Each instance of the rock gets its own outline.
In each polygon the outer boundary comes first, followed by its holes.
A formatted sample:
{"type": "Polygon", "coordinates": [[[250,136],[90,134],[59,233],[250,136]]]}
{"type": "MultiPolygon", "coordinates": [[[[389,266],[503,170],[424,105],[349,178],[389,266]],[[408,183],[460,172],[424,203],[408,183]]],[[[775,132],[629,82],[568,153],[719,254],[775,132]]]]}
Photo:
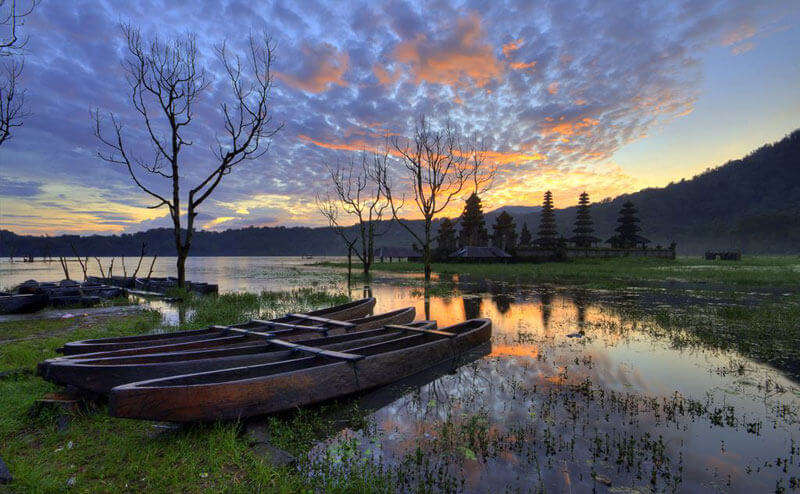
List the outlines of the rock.
{"type": "Polygon", "coordinates": [[[287,452],[268,443],[257,443],[251,446],[253,453],[266,459],[273,465],[277,467],[281,467],[285,466],[290,467],[296,465],[297,459],[287,452]]]}
{"type": "Polygon", "coordinates": [[[263,423],[250,423],[245,426],[245,437],[248,441],[254,454],[262,457],[269,461],[272,465],[280,467],[285,466],[293,466],[297,464],[297,459],[286,451],[276,447],[271,444],[271,436],[269,430],[269,426],[263,423]]]}
{"type": "Polygon", "coordinates": [[[13,478],[8,468],[0,457],[0,484],[7,484],[12,482],[13,478]]]}
{"type": "Polygon", "coordinates": [[[581,332],[571,333],[572,334],[567,334],[566,337],[571,338],[580,338],[584,336],[585,334],[582,330],[581,332]]]}
{"type": "Polygon", "coordinates": [[[69,287],[80,286],[80,283],[74,280],[64,279],[59,282],[60,287],[69,287]]]}
{"type": "Polygon", "coordinates": [[[76,477],[74,476],[68,479],[66,483],[67,487],[71,487],[70,488],[74,486],[76,482],[76,477]]]}
{"type": "Polygon", "coordinates": [[[255,422],[246,424],[244,429],[245,437],[251,445],[252,444],[262,442],[269,443],[271,439],[270,430],[268,424],[255,422]]]}
{"type": "Polygon", "coordinates": [[[592,477],[594,480],[607,486],[611,486],[613,482],[609,478],[599,474],[593,473],[592,472],[592,477]]]}

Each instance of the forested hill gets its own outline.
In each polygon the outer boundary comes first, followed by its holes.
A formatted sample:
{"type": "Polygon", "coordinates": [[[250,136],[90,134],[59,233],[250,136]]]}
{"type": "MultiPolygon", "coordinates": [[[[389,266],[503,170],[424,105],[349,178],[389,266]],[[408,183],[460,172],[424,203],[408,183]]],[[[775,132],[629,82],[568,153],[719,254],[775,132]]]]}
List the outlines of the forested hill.
{"type": "MultiPolygon", "coordinates": [[[[692,178],[660,188],[647,189],[592,205],[592,212],[597,236],[606,239],[612,235],[618,213],[623,202],[630,199],[639,209],[644,235],[655,244],[666,245],[674,239],[681,254],[694,254],[710,248],[717,249],[739,248],[748,253],[800,253],[800,129],[780,141],[760,148],[742,159],[729,162],[692,178]]],[[[343,254],[343,249],[334,232],[327,228],[279,227],[263,227],[216,232],[200,231],[194,237],[192,255],[326,255],[343,254]]],[[[173,255],[174,249],[171,230],[155,229],[137,234],[45,237],[23,236],[0,230],[2,256],[45,255],[73,255],[71,245],[82,255],[97,256],[138,255],[143,242],[147,243],[149,254],[173,255]]],[[[516,218],[518,229],[526,221],[534,235],[538,224],[538,207],[509,206],[504,208],[516,218]]],[[[395,224],[386,224],[387,232],[377,241],[378,245],[411,245],[410,235],[395,224]]],[[[565,236],[571,236],[576,207],[556,211],[560,232],[565,236]]],[[[500,210],[487,213],[487,225],[491,225],[500,210]]]]}

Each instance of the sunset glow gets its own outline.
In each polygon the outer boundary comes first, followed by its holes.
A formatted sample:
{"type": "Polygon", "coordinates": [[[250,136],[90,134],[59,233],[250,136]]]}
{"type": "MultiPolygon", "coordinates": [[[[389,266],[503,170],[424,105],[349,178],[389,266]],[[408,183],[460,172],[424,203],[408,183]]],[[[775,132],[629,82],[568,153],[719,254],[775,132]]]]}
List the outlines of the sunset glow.
{"type": "MultiPolygon", "coordinates": [[[[224,41],[244,55],[245,33],[267,31],[275,45],[273,108],[275,121],[284,124],[265,155],[233,172],[199,211],[198,228],[217,230],[255,225],[325,225],[313,205],[314,197],[327,188],[325,164],[350,160],[356,152],[379,149],[386,134],[408,138],[416,118],[423,114],[437,121],[451,120],[463,136],[478,135],[487,143],[486,161],[499,166],[497,179],[482,201],[487,211],[505,205],[539,205],[543,191],[553,190],[556,207],[573,206],[584,189],[596,200],[680,180],[744,154],[765,142],[778,139],[797,126],[800,98],[800,8],[796,2],[782,1],[754,4],[732,0],[706,4],[665,5],[660,2],[596,5],[578,8],[567,2],[430,5],[408,2],[327,5],[314,2],[265,4],[242,9],[231,2],[203,7],[154,0],[146,3],[44,2],[24,24],[30,36],[23,83],[31,116],[0,152],[0,192],[2,229],[33,234],[132,232],[170,224],[166,209],[148,209],[154,202],[130,183],[126,169],[103,162],[95,156],[98,145],[87,116],[94,107],[119,113],[132,141],[148,142],[130,103],[120,62],[126,54],[117,23],[141,20],[143,31],[168,38],[187,31],[196,31],[204,65],[212,82],[198,107],[192,145],[185,148],[186,172],[184,191],[192,187],[214,166],[209,150],[223,124],[219,111],[224,77],[212,47],[224,41]],[[225,11],[226,22],[218,23],[209,11],[225,11]]],[[[170,187],[160,176],[147,176],[147,184],[162,192],[170,187]]],[[[445,212],[457,216],[464,203],[458,198],[445,212]]]]}

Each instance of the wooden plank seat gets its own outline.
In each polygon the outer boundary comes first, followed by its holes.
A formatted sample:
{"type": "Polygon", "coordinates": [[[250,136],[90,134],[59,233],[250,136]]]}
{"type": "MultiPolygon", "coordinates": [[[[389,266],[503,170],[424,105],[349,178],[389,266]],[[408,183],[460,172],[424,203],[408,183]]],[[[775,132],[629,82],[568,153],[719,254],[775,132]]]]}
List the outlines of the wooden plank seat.
{"type": "Polygon", "coordinates": [[[354,324],[346,321],[342,321],[305,314],[290,313],[285,317],[289,318],[293,318],[303,320],[313,321],[322,324],[337,326],[345,328],[352,328],[354,324]]]}

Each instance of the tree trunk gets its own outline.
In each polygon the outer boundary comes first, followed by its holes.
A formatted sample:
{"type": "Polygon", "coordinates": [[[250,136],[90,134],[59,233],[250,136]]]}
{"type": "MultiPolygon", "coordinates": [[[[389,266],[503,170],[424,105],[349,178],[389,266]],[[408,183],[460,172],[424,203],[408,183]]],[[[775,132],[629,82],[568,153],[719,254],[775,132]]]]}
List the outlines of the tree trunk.
{"type": "Polygon", "coordinates": [[[177,260],[176,267],[177,265],[178,287],[184,289],[186,280],[185,279],[185,262],[188,254],[181,249],[179,249],[177,255],[177,260]]]}
{"type": "Polygon", "coordinates": [[[430,233],[431,225],[428,219],[425,224],[425,242],[423,248],[424,273],[424,277],[426,285],[430,283],[431,277],[431,253],[430,248],[431,242],[430,233]]]}
{"type": "Polygon", "coordinates": [[[348,278],[347,276],[348,289],[351,285],[352,267],[352,246],[348,244],[348,255],[347,253],[348,261],[348,278]]]}

